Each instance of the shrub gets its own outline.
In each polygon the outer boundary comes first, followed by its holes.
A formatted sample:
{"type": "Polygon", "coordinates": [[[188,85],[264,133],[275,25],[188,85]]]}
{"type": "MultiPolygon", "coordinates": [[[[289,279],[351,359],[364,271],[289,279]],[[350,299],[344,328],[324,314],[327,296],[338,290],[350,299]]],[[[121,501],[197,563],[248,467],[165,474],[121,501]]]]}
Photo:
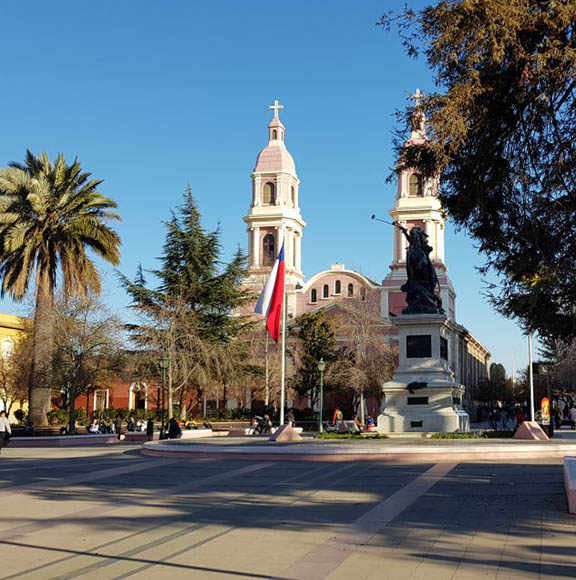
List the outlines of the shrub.
{"type": "Polygon", "coordinates": [[[19,423],[23,423],[26,417],[26,414],[23,409],[18,409],[14,411],[14,416],[19,423]]]}
{"type": "Polygon", "coordinates": [[[208,412],[205,419],[216,420],[249,420],[254,412],[248,409],[239,408],[237,409],[215,409],[208,412]]]}
{"type": "Polygon", "coordinates": [[[509,438],[513,436],[514,432],[513,430],[495,430],[491,431],[480,431],[472,433],[436,433],[430,438],[435,439],[468,439],[491,438],[509,438]]]}
{"type": "Polygon", "coordinates": [[[377,433],[373,435],[365,435],[358,433],[340,433],[322,432],[315,435],[314,439],[344,439],[342,440],[351,439],[361,439],[365,440],[372,439],[388,439],[388,435],[377,433]]]}
{"type": "Polygon", "coordinates": [[[48,412],[47,417],[48,423],[53,426],[59,425],[63,425],[67,424],[68,420],[68,411],[64,409],[56,409],[48,412]]]}
{"type": "MultiPolygon", "coordinates": [[[[55,426],[61,425],[66,426],[68,425],[69,417],[69,413],[67,409],[55,409],[48,412],[47,415],[48,421],[50,425],[55,426]]],[[[88,421],[87,416],[86,410],[83,408],[77,408],[75,411],[75,420],[78,425],[86,425],[88,421]]]]}
{"type": "MultiPolygon", "coordinates": [[[[312,408],[306,408],[302,409],[292,408],[292,412],[294,413],[295,421],[318,421],[318,412],[313,410],[312,408]]],[[[326,417],[326,412],[324,412],[324,417],[326,417]]]]}

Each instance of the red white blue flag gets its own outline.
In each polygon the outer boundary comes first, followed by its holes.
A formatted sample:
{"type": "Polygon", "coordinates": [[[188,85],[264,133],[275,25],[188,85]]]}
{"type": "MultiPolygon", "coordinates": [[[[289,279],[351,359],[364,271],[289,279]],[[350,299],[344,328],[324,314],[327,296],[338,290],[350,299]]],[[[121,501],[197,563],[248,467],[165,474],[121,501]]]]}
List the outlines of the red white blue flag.
{"type": "Polygon", "coordinates": [[[270,275],[264,287],[256,305],[254,311],[266,317],[266,328],[273,339],[278,343],[280,339],[281,317],[284,300],[285,284],[285,274],[284,243],[281,248],[270,275]]]}

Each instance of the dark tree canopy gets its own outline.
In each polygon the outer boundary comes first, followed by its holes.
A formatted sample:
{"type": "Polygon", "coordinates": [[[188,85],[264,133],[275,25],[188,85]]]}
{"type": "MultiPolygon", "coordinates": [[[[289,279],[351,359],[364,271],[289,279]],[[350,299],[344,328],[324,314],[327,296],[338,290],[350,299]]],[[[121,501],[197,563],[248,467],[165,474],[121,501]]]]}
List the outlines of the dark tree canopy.
{"type": "MultiPolygon", "coordinates": [[[[310,394],[312,400],[316,401],[316,394],[320,381],[320,374],[318,368],[318,362],[322,359],[328,363],[327,370],[337,356],[337,349],[335,328],[331,320],[327,318],[324,308],[317,311],[303,314],[296,319],[296,325],[290,333],[296,338],[296,343],[299,347],[296,356],[298,358],[297,371],[291,383],[292,388],[300,395],[310,394]]],[[[326,380],[325,389],[330,390],[333,386],[326,380]]]]}
{"type": "Polygon", "coordinates": [[[401,15],[386,15],[381,23],[387,27],[397,25],[410,55],[422,52],[434,73],[439,92],[428,96],[421,105],[429,120],[431,142],[403,149],[399,167],[416,167],[425,175],[441,175],[441,199],[452,219],[472,236],[486,259],[483,272],[497,272],[500,282],[491,288],[491,298],[498,311],[545,336],[576,337],[576,58],[576,1],[567,0],[453,0],[438,2],[419,11],[405,10],[401,15]]]}

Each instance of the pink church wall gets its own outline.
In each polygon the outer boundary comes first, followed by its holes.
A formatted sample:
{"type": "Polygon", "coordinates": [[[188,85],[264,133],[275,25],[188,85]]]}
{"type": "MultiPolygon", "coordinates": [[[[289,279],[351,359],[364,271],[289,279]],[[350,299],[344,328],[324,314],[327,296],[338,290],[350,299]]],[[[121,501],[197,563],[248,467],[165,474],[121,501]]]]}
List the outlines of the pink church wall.
{"type": "Polygon", "coordinates": [[[388,294],[388,311],[396,315],[401,315],[402,311],[406,306],[405,295],[401,292],[392,292],[388,294]]]}
{"type": "Polygon", "coordinates": [[[353,299],[361,296],[361,289],[365,288],[367,297],[375,294],[379,294],[380,290],[371,288],[364,282],[356,277],[344,272],[330,272],[318,278],[305,292],[297,293],[296,300],[297,315],[312,311],[337,301],[347,300],[348,296],[348,285],[353,283],[354,289],[353,299]],[[317,300],[314,304],[310,301],[312,289],[316,289],[317,293],[317,300]],[[339,279],[341,283],[341,294],[335,294],[335,283],[339,279]],[[323,298],[323,286],[327,284],[329,288],[329,298],[323,298]]]}

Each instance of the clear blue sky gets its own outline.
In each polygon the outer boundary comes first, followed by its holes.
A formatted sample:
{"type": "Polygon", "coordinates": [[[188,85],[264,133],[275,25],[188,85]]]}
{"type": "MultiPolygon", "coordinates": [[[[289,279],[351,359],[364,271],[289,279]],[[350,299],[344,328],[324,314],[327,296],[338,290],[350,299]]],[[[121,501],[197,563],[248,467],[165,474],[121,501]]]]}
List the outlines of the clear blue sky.
{"type": "MultiPolygon", "coordinates": [[[[307,225],[303,241],[303,268],[308,277],[339,260],[379,281],[387,274],[392,252],[392,236],[389,227],[369,221],[372,213],[386,214],[393,202],[396,185],[385,183],[394,161],[391,144],[395,110],[404,107],[408,93],[418,87],[425,91],[433,89],[433,79],[424,62],[407,59],[397,37],[374,25],[384,11],[404,5],[399,0],[273,3],[269,1],[105,0],[94,2],[32,0],[0,4],[2,71],[0,86],[0,165],[23,158],[26,148],[53,156],[62,151],[70,160],[78,156],[86,170],[105,180],[101,190],[117,201],[124,221],[118,228],[123,241],[121,270],[132,277],[138,262],[153,268],[165,236],[161,220],[168,219],[170,208],[178,205],[187,182],[192,185],[208,229],[221,225],[224,250],[228,257],[238,244],[246,248],[247,237],[242,219],[248,209],[251,192],[250,176],[259,150],[266,145],[271,102],[277,97],[285,106],[286,143],[294,157],[301,182],[300,202],[307,225]]],[[[494,360],[511,369],[513,355],[518,367],[527,362],[526,342],[515,324],[496,315],[482,296],[482,283],[474,268],[483,261],[469,240],[449,226],[446,243],[447,262],[457,293],[457,319],[492,350],[494,360]]],[[[120,311],[129,302],[109,269],[105,268],[106,301],[120,311]]],[[[22,307],[5,300],[1,307],[7,312],[22,312],[22,307]]],[[[425,4],[420,0],[409,3],[416,8],[425,4]]]]}

